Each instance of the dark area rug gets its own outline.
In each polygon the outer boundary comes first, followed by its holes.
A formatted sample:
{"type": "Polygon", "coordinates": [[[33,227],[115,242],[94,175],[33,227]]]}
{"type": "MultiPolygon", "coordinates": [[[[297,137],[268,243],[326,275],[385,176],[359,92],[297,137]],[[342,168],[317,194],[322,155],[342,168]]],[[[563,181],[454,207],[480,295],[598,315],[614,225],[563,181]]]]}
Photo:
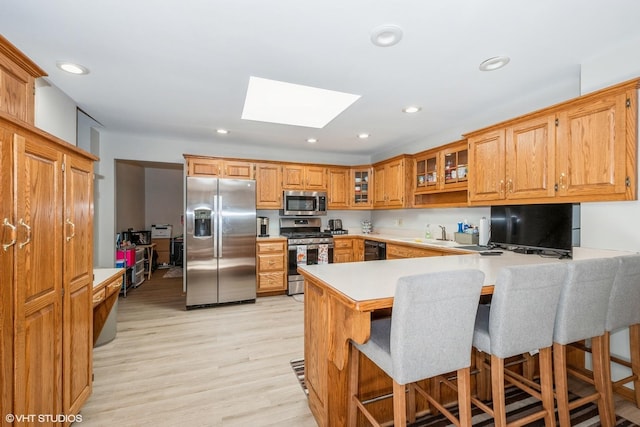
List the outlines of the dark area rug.
{"type": "MultiPolygon", "coordinates": [[[[531,397],[517,388],[513,387],[506,391],[507,413],[508,421],[521,417],[529,413],[537,411],[541,406],[540,401],[531,397]]],[[[571,424],[575,427],[595,427],[600,425],[597,408],[595,405],[590,403],[576,409],[571,412],[571,424]]],[[[432,416],[427,415],[408,425],[411,427],[443,427],[452,425],[448,419],[441,415],[432,416]]],[[[293,370],[305,394],[308,396],[308,391],[305,383],[304,372],[304,359],[293,359],[290,363],[293,370]]],[[[473,407],[473,425],[481,427],[484,426],[491,426],[494,424],[492,418],[487,415],[478,408],[473,407]]],[[[636,424],[623,418],[618,416],[616,422],[616,427],[640,427],[636,424]]],[[[541,420],[527,425],[533,427],[543,427],[545,422],[541,420]]],[[[572,396],[573,400],[578,396],[572,396]]],[[[457,415],[456,411],[452,412],[457,415]]]]}

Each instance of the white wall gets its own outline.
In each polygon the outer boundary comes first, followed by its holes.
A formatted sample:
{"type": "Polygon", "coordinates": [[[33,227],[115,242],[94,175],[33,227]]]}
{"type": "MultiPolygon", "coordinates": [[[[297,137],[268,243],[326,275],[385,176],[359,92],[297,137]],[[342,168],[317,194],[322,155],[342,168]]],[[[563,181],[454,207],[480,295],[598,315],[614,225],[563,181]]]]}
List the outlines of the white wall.
{"type": "MultiPolygon", "coordinates": [[[[582,247],[590,247],[625,250],[640,252],[640,228],[635,226],[635,222],[640,216],[640,201],[635,201],[612,203],[583,203],[581,210],[582,221],[581,236],[582,247]]],[[[628,54],[640,51],[640,39],[622,42],[617,49],[598,56],[582,65],[582,93],[591,92],[618,82],[640,77],[640,56],[628,54]]],[[[612,334],[611,341],[612,352],[625,358],[629,358],[629,350],[628,329],[612,334]]],[[[629,371],[612,365],[612,376],[616,379],[624,377],[629,371]]]]}
{"type": "MultiPolygon", "coordinates": [[[[115,205],[116,219],[115,228],[110,240],[103,240],[103,242],[109,242],[109,250],[115,256],[114,248],[115,236],[116,232],[125,231],[131,229],[134,231],[145,230],[145,170],[143,167],[123,162],[116,162],[116,185],[118,189],[116,192],[116,201],[115,205]]],[[[113,265],[113,260],[109,263],[101,264],[104,266],[113,265]]]]}
{"type": "Polygon", "coordinates": [[[76,134],[77,130],[77,109],[75,101],[69,97],[63,92],[44,78],[38,78],[36,82],[35,111],[35,126],[64,140],[76,146],[77,142],[76,134]]]}
{"type": "Polygon", "coordinates": [[[172,232],[173,238],[182,234],[182,225],[181,218],[183,214],[184,197],[183,172],[182,168],[178,169],[155,168],[145,167],[145,218],[146,230],[150,230],[152,224],[168,224],[172,225],[172,232]]]}

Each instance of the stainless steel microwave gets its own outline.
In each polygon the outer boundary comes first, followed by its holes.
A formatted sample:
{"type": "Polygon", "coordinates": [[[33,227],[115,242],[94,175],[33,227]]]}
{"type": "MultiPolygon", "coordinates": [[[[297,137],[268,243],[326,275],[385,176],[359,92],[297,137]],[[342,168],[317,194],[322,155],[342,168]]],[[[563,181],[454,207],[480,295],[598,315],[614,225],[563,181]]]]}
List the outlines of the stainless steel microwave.
{"type": "Polygon", "coordinates": [[[327,192],[299,191],[284,191],[283,198],[283,208],[280,212],[281,215],[286,216],[309,216],[326,215],[327,211],[327,192]]]}

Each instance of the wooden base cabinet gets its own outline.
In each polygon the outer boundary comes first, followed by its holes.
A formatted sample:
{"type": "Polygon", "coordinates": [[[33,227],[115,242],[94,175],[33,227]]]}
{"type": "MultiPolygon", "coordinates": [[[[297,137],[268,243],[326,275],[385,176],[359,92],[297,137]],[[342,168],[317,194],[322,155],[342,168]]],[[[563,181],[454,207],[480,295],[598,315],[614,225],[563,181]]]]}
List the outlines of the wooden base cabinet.
{"type": "MultiPolygon", "coordinates": [[[[93,199],[93,162],[96,158],[23,122],[14,121],[10,116],[0,113],[0,162],[2,166],[1,211],[3,248],[0,252],[2,339],[0,348],[2,401],[2,414],[77,414],[91,392],[92,363],[93,199]]],[[[3,416],[1,423],[8,423],[3,416]]]]}
{"type": "Polygon", "coordinates": [[[258,296],[281,294],[285,293],[287,289],[287,252],[286,248],[287,242],[284,238],[282,239],[271,239],[257,242],[256,252],[257,260],[256,264],[257,284],[257,292],[258,296]]]}

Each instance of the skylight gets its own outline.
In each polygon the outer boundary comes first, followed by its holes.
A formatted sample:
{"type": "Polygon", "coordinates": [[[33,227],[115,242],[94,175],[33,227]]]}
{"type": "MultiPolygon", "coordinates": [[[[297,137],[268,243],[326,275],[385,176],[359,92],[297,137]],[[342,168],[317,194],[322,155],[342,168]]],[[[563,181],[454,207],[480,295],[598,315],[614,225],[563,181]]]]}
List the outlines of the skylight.
{"type": "Polygon", "coordinates": [[[256,77],[250,76],[245,103],[241,119],[317,128],[322,128],[330,122],[360,98],[360,95],[351,94],[256,77]]]}

